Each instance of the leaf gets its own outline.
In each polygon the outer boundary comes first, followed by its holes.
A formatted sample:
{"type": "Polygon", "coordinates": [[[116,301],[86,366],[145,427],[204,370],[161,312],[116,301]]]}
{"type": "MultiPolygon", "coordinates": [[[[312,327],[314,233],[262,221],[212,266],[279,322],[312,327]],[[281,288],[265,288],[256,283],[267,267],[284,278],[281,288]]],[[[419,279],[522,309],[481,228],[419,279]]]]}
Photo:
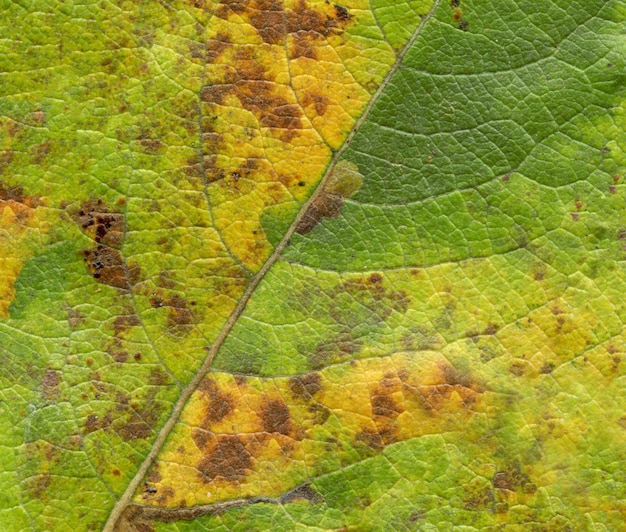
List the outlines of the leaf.
{"type": "Polygon", "coordinates": [[[118,2],[91,4],[52,2],[2,3],[0,150],[0,347],[2,515],[7,530],[136,530],[451,529],[457,527],[618,528],[624,518],[624,403],[621,357],[625,349],[623,135],[624,4],[620,0],[511,2],[352,0],[342,5],[320,1],[118,2]]]}

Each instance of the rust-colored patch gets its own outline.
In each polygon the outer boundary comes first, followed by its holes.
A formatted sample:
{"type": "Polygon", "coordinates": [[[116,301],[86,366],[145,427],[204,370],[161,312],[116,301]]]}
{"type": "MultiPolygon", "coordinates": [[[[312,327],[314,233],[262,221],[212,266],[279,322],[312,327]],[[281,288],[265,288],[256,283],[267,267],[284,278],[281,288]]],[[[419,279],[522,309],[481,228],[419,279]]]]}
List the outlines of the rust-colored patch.
{"type": "Polygon", "coordinates": [[[51,475],[48,473],[44,473],[35,476],[31,478],[26,482],[26,486],[32,496],[37,499],[43,499],[51,483],[51,475]]]}
{"type": "Polygon", "coordinates": [[[369,447],[377,451],[381,450],[388,445],[398,441],[397,434],[394,425],[389,425],[377,431],[375,431],[369,428],[364,428],[361,432],[356,435],[356,440],[365,444],[369,447]]]}
{"type": "Polygon", "coordinates": [[[98,243],[118,248],[122,245],[125,231],[123,214],[111,211],[104,203],[101,199],[85,201],[80,207],[79,211],[71,214],[72,219],[78,224],[81,229],[98,243]]]}
{"type": "Polygon", "coordinates": [[[268,399],[262,406],[260,412],[260,417],[262,422],[263,430],[269,433],[279,433],[285,435],[289,435],[292,429],[291,418],[289,410],[286,404],[280,399],[268,399]]]}
{"type": "Polygon", "coordinates": [[[132,328],[140,325],[140,321],[136,315],[125,315],[116,317],[113,324],[115,336],[122,336],[126,332],[132,328]]]}
{"type": "Polygon", "coordinates": [[[212,424],[220,422],[227,416],[233,412],[235,407],[235,401],[231,395],[223,392],[213,380],[205,378],[200,384],[198,388],[201,392],[208,396],[209,400],[205,408],[205,412],[202,427],[208,429],[212,424]]]}
{"type": "Polygon", "coordinates": [[[318,116],[322,116],[326,113],[328,106],[330,102],[330,99],[324,95],[307,92],[304,96],[302,100],[302,106],[307,107],[312,106],[318,116]]]}
{"type": "Polygon", "coordinates": [[[395,418],[404,410],[397,405],[397,404],[390,395],[377,394],[373,394],[370,399],[371,401],[372,411],[374,415],[395,418]]]}
{"type": "Polygon", "coordinates": [[[210,39],[207,45],[206,54],[206,58],[207,62],[212,63],[216,61],[226,49],[230,43],[230,38],[228,34],[221,32],[220,31],[214,39],[210,39]]]}
{"type": "Polygon", "coordinates": [[[101,418],[95,414],[91,414],[87,416],[84,427],[83,432],[86,435],[101,429],[109,428],[113,421],[113,418],[111,414],[107,414],[101,418]]]}
{"type": "Polygon", "coordinates": [[[315,394],[322,390],[321,378],[319,373],[314,372],[294,377],[289,380],[289,386],[291,391],[295,397],[307,400],[311,400],[315,394]]]}
{"type": "Polygon", "coordinates": [[[58,387],[60,382],[60,374],[57,370],[47,369],[42,382],[41,392],[43,399],[47,401],[57,399],[59,395],[59,391],[58,387]]]}
{"type": "Polygon", "coordinates": [[[320,222],[324,218],[337,219],[340,215],[342,206],[345,200],[340,194],[332,194],[322,191],[315,197],[308,207],[298,224],[295,231],[299,234],[303,235],[308,233],[314,229],[320,222]]]}
{"type": "Polygon", "coordinates": [[[532,483],[528,475],[522,471],[520,464],[515,462],[496,472],[492,479],[492,484],[494,488],[504,490],[515,491],[521,488],[524,493],[534,493],[536,490],[536,485],[532,483]]]}
{"type": "Polygon", "coordinates": [[[121,289],[129,290],[139,279],[139,275],[140,271],[138,266],[127,268],[125,264],[121,253],[116,249],[102,245],[98,245],[93,249],[84,251],[84,261],[86,262],[93,277],[98,282],[110,286],[121,289]]]}
{"type": "Polygon", "coordinates": [[[119,249],[123,243],[125,228],[124,215],[111,211],[100,198],[84,202],[78,211],[70,214],[72,218],[86,234],[92,238],[96,244],[93,248],[84,251],[84,259],[90,271],[97,282],[118,288],[129,290],[140,278],[140,269],[138,265],[127,265],[119,249]]]}
{"type": "MultiPolygon", "coordinates": [[[[203,457],[197,465],[198,473],[204,482],[210,482],[220,477],[228,481],[233,482],[242,481],[253,466],[253,458],[251,454],[248,450],[243,439],[236,435],[218,435],[216,443],[209,454],[203,457]]],[[[194,433],[194,440],[198,442],[194,433]]]]}
{"type": "Polygon", "coordinates": [[[186,300],[177,295],[173,295],[165,304],[168,308],[168,328],[171,329],[185,330],[193,324],[193,316],[188,307],[186,300]]]}
{"type": "Polygon", "coordinates": [[[153,394],[149,394],[141,406],[130,404],[129,398],[122,394],[117,394],[118,405],[116,409],[125,418],[123,423],[115,429],[119,436],[126,441],[132,441],[138,439],[146,439],[152,435],[152,428],[157,422],[160,416],[161,408],[154,403],[153,394]]]}
{"type": "Polygon", "coordinates": [[[34,208],[41,204],[40,198],[36,196],[28,196],[24,195],[23,187],[19,186],[10,186],[0,180],[0,208],[4,202],[5,203],[21,204],[27,207],[34,208]]]}
{"type": "Polygon", "coordinates": [[[305,500],[311,503],[316,504],[324,502],[324,497],[310,487],[310,484],[303,484],[286,493],[280,497],[280,504],[287,504],[299,500],[305,500]]]}
{"type": "MultiPolygon", "coordinates": [[[[292,35],[293,43],[290,52],[290,58],[295,59],[303,57],[315,60],[318,58],[316,47],[313,43],[316,38],[316,35],[305,31],[300,31],[292,35]]],[[[306,99],[306,95],[302,105],[308,105],[311,103],[305,103],[306,99]]]]}

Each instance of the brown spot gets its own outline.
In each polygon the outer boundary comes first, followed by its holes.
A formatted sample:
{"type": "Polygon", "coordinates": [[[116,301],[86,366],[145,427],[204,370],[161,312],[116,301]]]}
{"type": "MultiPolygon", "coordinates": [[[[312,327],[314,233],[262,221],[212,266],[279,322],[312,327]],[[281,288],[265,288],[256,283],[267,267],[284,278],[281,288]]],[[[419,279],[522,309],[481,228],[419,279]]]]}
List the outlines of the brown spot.
{"type": "Polygon", "coordinates": [[[610,193],[612,194],[616,194],[617,192],[617,190],[615,186],[614,185],[610,185],[609,188],[610,193]]]}
{"type": "Polygon", "coordinates": [[[319,504],[324,502],[324,497],[310,487],[310,484],[303,484],[282,495],[278,501],[282,504],[287,504],[299,500],[305,500],[314,504],[319,504]]]}
{"type": "Polygon", "coordinates": [[[323,405],[319,404],[313,404],[308,407],[308,409],[313,415],[313,420],[312,420],[314,424],[319,425],[323,424],[327,421],[331,414],[329,409],[323,405]]]}
{"type": "Polygon", "coordinates": [[[114,469],[112,472],[113,475],[117,477],[121,476],[121,471],[118,469],[114,469]]]}
{"type": "Polygon", "coordinates": [[[159,496],[156,499],[156,503],[160,505],[166,505],[168,500],[168,499],[173,498],[175,495],[175,491],[170,487],[165,487],[159,492],[159,496]]]}
{"type": "Polygon", "coordinates": [[[493,335],[497,333],[499,326],[493,323],[488,323],[487,327],[483,330],[482,334],[485,335],[493,335]]]}
{"type": "Polygon", "coordinates": [[[172,274],[164,269],[163,271],[159,273],[159,277],[157,279],[157,283],[160,287],[165,288],[176,288],[176,282],[172,278],[172,274]]]}
{"type": "Polygon", "coordinates": [[[318,116],[322,116],[326,113],[330,100],[328,97],[319,94],[315,94],[310,92],[306,92],[302,99],[302,105],[305,107],[313,106],[315,112],[318,116]]]}
{"type": "Polygon", "coordinates": [[[452,17],[455,22],[457,22],[461,20],[463,14],[461,9],[459,8],[455,8],[457,9],[454,9],[452,17]]]}
{"type": "Polygon", "coordinates": [[[285,403],[279,399],[272,399],[266,401],[264,405],[261,407],[260,416],[263,428],[264,431],[268,433],[279,433],[285,435],[290,435],[292,428],[289,409],[285,403]]]}
{"type": "Polygon", "coordinates": [[[580,217],[578,213],[570,213],[571,216],[574,221],[579,221],[580,217]]]}
{"type": "Polygon", "coordinates": [[[42,387],[41,392],[44,400],[52,400],[58,398],[59,394],[58,388],[60,380],[60,375],[58,371],[50,369],[49,368],[46,372],[42,381],[42,387]]]}
{"type": "MultiPolygon", "coordinates": [[[[160,367],[155,367],[150,373],[148,379],[148,384],[155,386],[162,386],[170,384],[171,382],[169,374],[160,367]]],[[[141,354],[136,352],[135,357],[136,360],[141,359],[141,354]],[[136,356],[139,355],[139,357],[136,356]]]]}
{"type": "Polygon", "coordinates": [[[264,42],[271,44],[279,44],[284,38],[287,31],[287,22],[286,15],[283,9],[283,4],[282,0],[256,0],[251,6],[252,13],[249,20],[264,42]]]}
{"type": "Polygon", "coordinates": [[[494,493],[488,486],[464,486],[464,505],[467,510],[486,510],[490,509],[494,501],[494,493]]]}
{"type": "Polygon", "coordinates": [[[70,329],[75,329],[87,320],[85,318],[79,310],[72,308],[68,308],[68,321],[70,329]]]}
{"type": "Polygon", "coordinates": [[[331,194],[321,191],[313,200],[309,205],[303,216],[298,223],[295,231],[299,234],[306,234],[316,227],[324,217],[333,219],[339,217],[344,201],[343,196],[336,194],[331,194]]]}
{"type": "Polygon", "coordinates": [[[84,259],[88,266],[90,271],[97,282],[120,289],[128,290],[139,280],[140,270],[138,266],[126,267],[121,253],[116,249],[109,247],[100,244],[93,249],[84,251],[84,259]]]}
{"type": "Polygon", "coordinates": [[[524,376],[525,372],[525,368],[523,364],[519,362],[514,362],[509,368],[509,372],[518,377],[524,376]]]}
{"type": "Polygon", "coordinates": [[[295,397],[310,400],[317,393],[322,390],[321,378],[319,373],[313,372],[299,376],[293,377],[289,380],[289,386],[291,391],[295,397]]]}
{"type": "Polygon", "coordinates": [[[210,39],[207,45],[206,54],[206,58],[207,62],[211,63],[215,62],[230,44],[230,37],[226,34],[222,32],[219,32],[215,39],[210,39]]]}
{"type": "MultiPolygon", "coordinates": [[[[290,59],[296,59],[302,57],[308,58],[314,60],[318,58],[316,46],[313,43],[317,38],[316,34],[303,31],[299,31],[292,36],[293,43],[291,48],[290,59]]],[[[302,104],[306,106],[312,102],[306,100],[306,94],[302,104]]]]}
{"type": "Polygon", "coordinates": [[[451,8],[457,8],[460,6],[461,2],[461,0],[451,0],[450,3],[451,8]]]}
{"type": "Polygon", "coordinates": [[[46,492],[49,487],[51,483],[51,475],[48,473],[44,473],[35,476],[27,480],[26,484],[27,488],[32,496],[37,499],[41,499],[45,496],[46,492]]]}
{"type": "Polygon", "coordinates": [[[113,324],[115,336],[123,336],[126,332],[132,328],[140,325],[140,321],[136,315],[125,315],[123,316],[119,316],[115,319],[113,324]]]}
{"type": "Polygon", "coordinates": [[[87,417],[83,431],[85,435],[110,426],[112,422],[112,416],[108,415],[104,416],[101,421],[98,415],[94,414],[87,415],[87,417]]]}
{"type": "Polygon", "coordinates": [[[205,414],[202,424],[203,428],[208,429],[212,424],[220,422],[234,410],[235,406],[235,401],[231,395],[223,392],[213,380],[206,378],[200,383],[198,389],[208,397],[209,401],[204,410],[205,414]]]}
{"type": "Polygon", "coordinates": [[[521,488],[524,493],[534,493],[536,490],[536,486],[531,482],[527,474],[524,473],[518,463],[513,463],[512,465],[508,465],[502,470],[495,473],[492,479],[493,488],[505,490],[514,491],[521,488]]]}
{"type": "Polygon", "coordinates": [[[397,442],[397,436],[395,426],[391,425],[376,431],[369,428],[364,428],[361,432],[357,434],[356,439],[358,441],[364,443],[369,447],[377,451],[382,450],[385,446],[397,442]]]}
{"type": "Polygon", "coordinates": [[[72,218],[86,234],[92,238],[97,243],[116,248],[120,248],[123,242],[125,228],[124,215],[120,213],[111,211],[100,198],[99,200],[90,200],[83,203],[77,212],[70,213],[72,218]]]}
{"type": "Polygon", "coordinates": [[[461,386],[465,388],[471,389],[476,386],[473,380],[472,380],[470,375],[466,374],[455,368],[448,365],[444,365],[441,369],[445,384],[452,386],[461,386]]]}
{"type": "Polygon", "coordinates": [[[469,22],[465,21],[463,21],[459,23],[459,29],[463,31],[468,31],[469,27],[469,22]]]}
{"type": "Polygon", "coordinates": [[[208,455],[203,457],[197,465],[200,478],[205,482],[210,482],[220,477],[231,482],[236,482],[241,481],[252,467],[253,463],[253,458],[240,437],[235,435],[218,435],[216,444],[208,455]]]}
{"type": "Polygon", "coordinates": [[[336,4],[335,3],[334,7],[337,20],[344,21],[349,21],[351,18],[351,16],[346,8],[340,5],[336,4]]]}
{"type": "Polygon", "coordinates": [[[400,407],[399,407],[390,395],[378,394],[380,395],[372,395],[370,399],[373,415],[395,418],[404,410],[400,407]]]}
{"type": "Polygon", "coordinates": [[[30,150],[33,161],[36,164],[41,164],[47,156],[48,156],[52,149],[52,142],[48,139],[41,143],[36,145],[32,146],[30,150]]]}
{"type": "Polygon", "coordinates": [[[542,365],[540,372],[542,374],[549,374],[553,372],[554,368],[554,364],[550,362],[547,362],[542,365]]]}
{"type": "Polygon", "coordinates": [[[165,303],[168,308],[168,328],[173,329],[185,329],[193,324],[193,317],[191,312],[188,308],[186,300],[177,295],[174,295],[165,303]]]}
{"type": "Polygon", "coordinates": [[[533,274],[533,278],[536,280],[543,280],[545,277],[545,272],[541,271],[538,271],[533,274]]]}

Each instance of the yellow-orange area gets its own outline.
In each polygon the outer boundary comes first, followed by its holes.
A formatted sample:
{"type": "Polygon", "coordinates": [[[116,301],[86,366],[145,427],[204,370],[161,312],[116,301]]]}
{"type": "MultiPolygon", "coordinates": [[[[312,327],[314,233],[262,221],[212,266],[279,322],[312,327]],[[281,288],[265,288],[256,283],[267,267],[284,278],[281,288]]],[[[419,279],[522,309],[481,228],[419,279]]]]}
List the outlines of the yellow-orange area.
{"type": "Polygon", "coordinates": [[[301,204],[321,177],[335,149],[340,146],[396,58],[377,26],[366,0],[353,0],[340,5],[322,0],[259,0],[245,1],[231,0],[218,3],[208,28],[205,79],[201,94],[201,113],[202,147],[196,167],[206,178],[215,226],[231,254],[250,270],[257,270],[271,253],[271,246],[265,237],[260,221],[263,210],[276,205],[301,204]]]}
{"type": "Polygon", "coordinates": [[[29,248],[26,241],[31,237],[43,234],[46,230],[41,218],[42,209],[38,208],[42,205],[42,200],[33,196],[24,196],[22,187],[9,187],[0,181],[0,318],[8,316],[9,312],[9,307],[15,295],[15,281],[26,259],[33,255],[34,250],[29,248]]]}
{"type": "Polygon", "coordinates": [[[440,353],[422,352],[419,356],[399,354],[383,358],[361,360],[294,377],[263,378],[214,373],[206,377],[185,408],[181,420],[136,496],[136,502],[167,507],[189,506],[240,497],[281,495],[303,480],[347,465],[381,450],[387,445],[416,436],[460,430],[471,419],[485,411],[485,391],[480,382],[456,369],[440,353]]]}

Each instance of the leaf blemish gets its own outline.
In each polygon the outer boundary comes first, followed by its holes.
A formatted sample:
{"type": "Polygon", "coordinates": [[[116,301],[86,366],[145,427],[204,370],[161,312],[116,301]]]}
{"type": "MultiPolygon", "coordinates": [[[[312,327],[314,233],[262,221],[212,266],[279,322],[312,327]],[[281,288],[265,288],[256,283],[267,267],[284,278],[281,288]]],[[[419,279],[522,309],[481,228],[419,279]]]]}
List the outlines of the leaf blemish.
{"type": "Polygon", "coordinates": [[[297,225],[296,230],[297,234],[308,234],[324,218],[336,219],[340,216],[345,199],[350,197],[359,190],[363,182],[363,176],[359,173],[357,165],[348,161],[340,161],[333,169],[327,180],[322,186],[322,190],[315,196],[297,225]]]}

